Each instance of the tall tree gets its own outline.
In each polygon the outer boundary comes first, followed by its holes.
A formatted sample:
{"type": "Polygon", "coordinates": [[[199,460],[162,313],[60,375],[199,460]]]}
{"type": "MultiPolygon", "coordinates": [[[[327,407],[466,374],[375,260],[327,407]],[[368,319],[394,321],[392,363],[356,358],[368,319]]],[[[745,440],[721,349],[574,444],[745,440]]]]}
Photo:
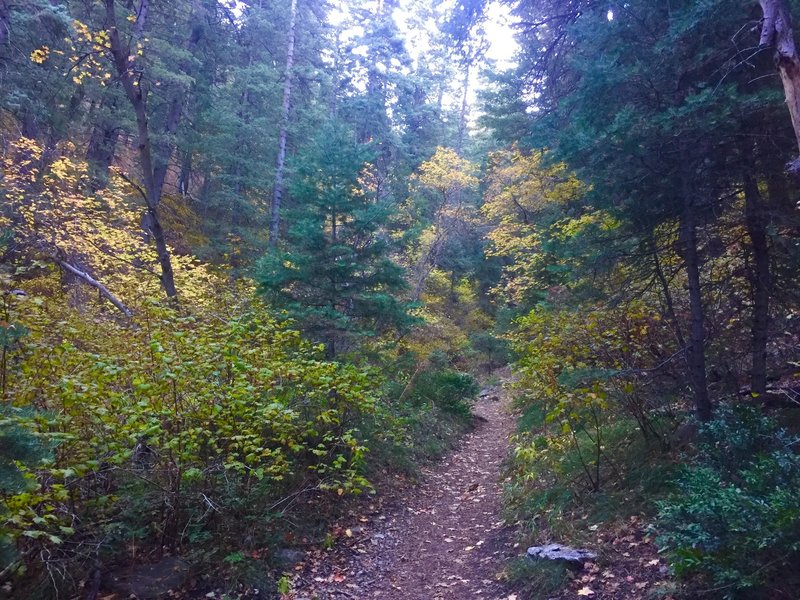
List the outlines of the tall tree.
{"type": "Polygon", "coordinates": [[[326,124],[297,158],[296,175],[290,191],[297,203],[290,212],[291,224],[287,230],[285,251],[273,251],[261,261],[257,278],[265,295],[276,307],[285,308],[301,327],[315,339],[324,342],[329,358],[351,350],[355,341],[364,336],[401,330],[411,322],[405,304],[398,296],[405,285],[401,268],[391,260],[389,238],[384,229],[389,213],[387,204],[379,201],[371,150],[368,146],[358,142],[353,131],[341,123],[331,122],[326,124]]]}
{"type": "MultiPolygon", "coordinates": [[[[689,2],[629,4],[618,9],[610,20],[607,6],[581,0],[566,3],[522,1],[516,9],[521,25],[523,45],[516,77],[509,78],[508,95],[497,103],[520,114],[497,114],[494,123],[534,123],[524,140],[531,145],[552,144],[556,157],[576,168],[580,178],[592,186],[589,201],[612,212],[624,225],[624,236],[644,249],[638,240],[645,240],[662,225],[677,226],[687,286],[687,371],[699,418],[708,419],[710,414],[706,359],[709,317],[704,308],[712,293],[707,267],[717,215],[731,209],[730,198],[742,190],[746,178],[750,212],[757,201],[750,176],[754,167],[741,160],[741,140],[757,137],[748,120],[775,111],[777,97],[766,78],[752,76],[742,40],[741,19],[747,9],[732,1],[703,6],[689,2]],[[524,98],[536,97],[537,110],[528,114],[524,98]],[[705,27],[706,36],[697,37],[697,27],[705,27]]],[[[765,302],[763,286],[769,282],[762,235],[752,227],[752,251],[761,274],[753,278],[754,291],[753,328],[754,375],[763,371],[765,302]]],[[[609,243],[608,251],[619,252],[617,260],[631,261],[632,249],[609,243]]],[[[754,68],[761,74],[769,68],[756,57],[754,68]]],[[[776,132],[775,147],[781,146],[783,133],[776,132]]],[[[764,377],[759,373],[757,388],[764,389],[764,377]]],[[[675,306],[672,297],[665,304],[675,306]]]]}
{"type": "MultiPolygon", "coordinates": [[[[800,58],[794,38],[792,18],[788,3],[784,0],[759,0],[763,13],[759,48],[773,48],[775,64],[782,80],[786,102],[790,115],[799,151],[800,151],[800,58]]],[[[796,176],[800,176],[800,156],[790,163],[789,168],[796,176]]]]}
{"type": "Polygon", "coordinates": [[[275,247],[278,242],[280,227],[280,217],[281,201],[283,194],[287,136],[289,123],[293,70],[295,41],[297,25],[297,0],[291,0],[290,11],[289,30],[287,40],[281,122],[279,137],[274,189],[272,198],[269,237],[270,246],[275,247]]]}
{"type": "MultiPolygon", "coordinates": [[[[157,152],[152,136],[148,106],[149,83],[135,64],[137,55],[131,53],[131,48],[141,43],[150,11],[149,0],[142,0],[137,8],[130,38],[127,43],[123,42],[117,17],[115,0],[106,0],[106,28],[109,38],[109,45],[113,63],[129,103],[135,114],[138,139],[137,147],[143,184],[143,196],[146,206],[145,230],[151,235],[157,251],[161,271],[160,278],[166,295],[170,298],[178,298],[170,253],[160,214],[160,207],[167,170],[173,149],[170,143],[180,123],[186,91],[180,88],[171,90],[164,127],[163,137],[167,138],[157,152]]],[[[192,21],[187,43],[189,51],[197,45],[203,34],[203,24],[192,21]]]]}

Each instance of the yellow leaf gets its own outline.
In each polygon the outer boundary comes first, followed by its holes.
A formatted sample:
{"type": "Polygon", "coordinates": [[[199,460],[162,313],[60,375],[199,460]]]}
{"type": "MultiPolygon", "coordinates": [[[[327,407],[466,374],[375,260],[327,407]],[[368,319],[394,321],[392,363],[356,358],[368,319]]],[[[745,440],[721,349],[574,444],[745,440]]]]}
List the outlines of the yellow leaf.
{"type": "Polygon", "coordinates": [[[47,60],[50,51],[48,46],[43,46],[31,52],[30,59],[31,61],[37,64],[42,64],[47,60]]]}

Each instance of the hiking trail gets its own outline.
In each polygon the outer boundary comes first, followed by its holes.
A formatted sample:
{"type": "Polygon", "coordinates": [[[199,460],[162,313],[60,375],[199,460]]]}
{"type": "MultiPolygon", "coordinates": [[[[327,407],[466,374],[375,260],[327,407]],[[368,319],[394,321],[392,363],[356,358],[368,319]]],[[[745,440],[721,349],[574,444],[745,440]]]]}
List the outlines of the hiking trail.
{"type": "Polygon", "coordinates": [[[307,561],[294,580],[293,595],[295,600],[333,600],[340,598],[403,600],[444,600],[467,599],[504,600],[509,597],[501,576],[506,561],[521,552],[514,545],[514,530],[501,517],[501,466],[508,449],[508,439],[514,428],[514,419],[508,409],[508,397],[500,385],[483,391],[474,409],[475,426],[443,460],[422,470],[419,483],[405,488],[380,508],[373,504],[367,512],[352,523],[342,523],[347,527],[346,542],[307,561]]]}

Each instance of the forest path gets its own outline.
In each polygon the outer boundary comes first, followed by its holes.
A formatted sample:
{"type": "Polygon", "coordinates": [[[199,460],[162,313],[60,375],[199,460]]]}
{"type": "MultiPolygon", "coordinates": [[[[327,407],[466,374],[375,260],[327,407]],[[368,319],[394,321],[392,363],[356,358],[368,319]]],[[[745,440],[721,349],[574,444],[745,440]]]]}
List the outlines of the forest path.
{"type": "Polygon", "coordinates": [[[500,576],[507,559],[518,553],[513,544],[513,529],[502,521],[500,469],[508,449],[508,439],[514,428],[514,419],[508,408],[508,399],[501,387],[484,390],[475,407],[476,425],[463,439],[459,446],[440,462],[422,470],[419,485],[407,487],[388,503],[389,507],[358,518],[345,532],[346,542],[308,562],[295,581],[294,600],[334,600],[340,598],[403,600],[446,600],[465,599],[502,600],[510,597],[500,576]]]}

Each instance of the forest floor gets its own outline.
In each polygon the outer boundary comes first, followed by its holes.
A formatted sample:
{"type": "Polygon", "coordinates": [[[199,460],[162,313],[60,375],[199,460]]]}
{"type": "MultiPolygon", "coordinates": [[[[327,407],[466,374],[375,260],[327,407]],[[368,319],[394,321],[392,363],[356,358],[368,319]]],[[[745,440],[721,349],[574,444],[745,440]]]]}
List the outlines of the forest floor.
{"type": "Polygon", "coordinates": [[[491,600],[515,598],[506,588],[503,571],[507,561],[523,552],[514,541],[514,528],[501,517],[501,466],[508,450],[508,439],[515,427],[506,394],[498,387],[484,392],[475,407],[475,426],[455,450],[435,465],[422,469],[418,486],[403,486],[396,494],[366,507],[365,514],[352,516],[353,523],[341,523],[343,542],[330,549],[309,554],[303,564],[297,566],[291,597],[295,600],[321,600],[381,598],[395,600],[443,600],[469,598],[491,600]]]}

